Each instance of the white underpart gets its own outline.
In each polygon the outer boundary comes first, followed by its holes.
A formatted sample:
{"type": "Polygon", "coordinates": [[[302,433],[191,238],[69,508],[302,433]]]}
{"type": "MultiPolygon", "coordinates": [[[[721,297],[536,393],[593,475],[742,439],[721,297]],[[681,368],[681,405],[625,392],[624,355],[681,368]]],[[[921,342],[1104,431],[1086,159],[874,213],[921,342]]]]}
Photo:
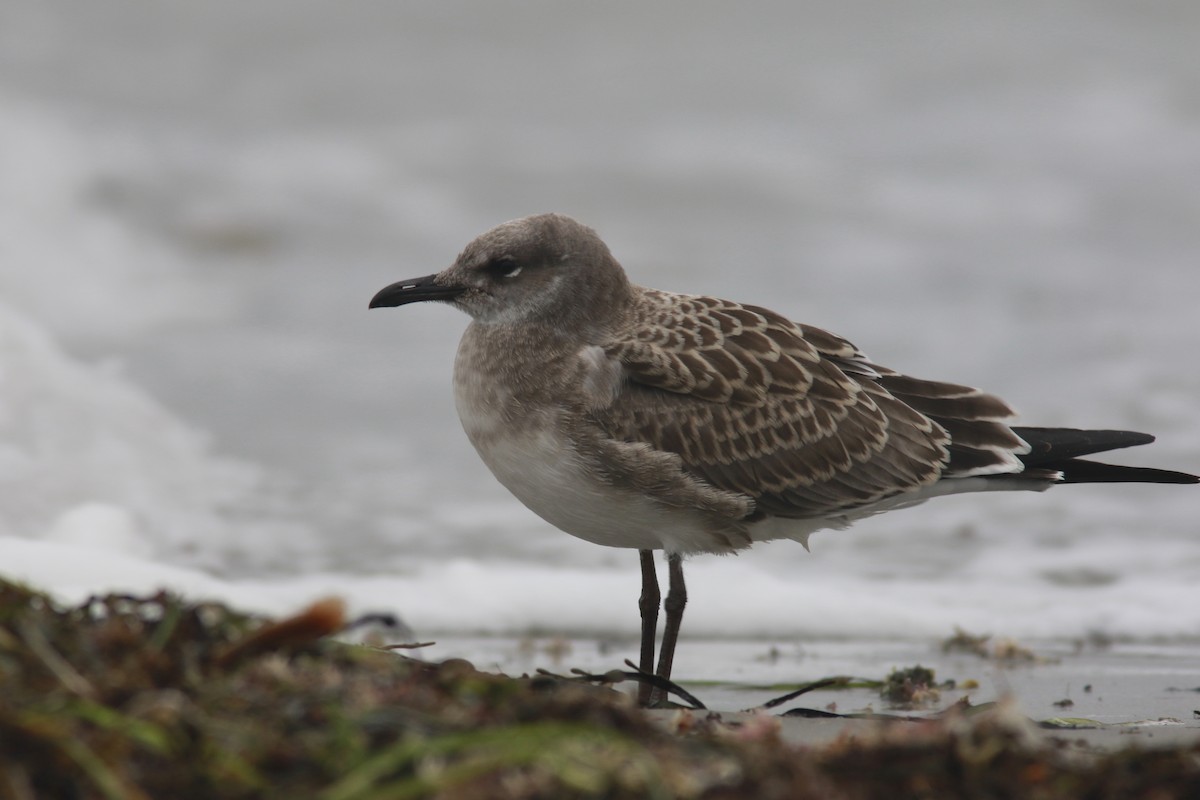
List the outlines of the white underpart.
{"type": "MultiPolygon", "coordinates": [[[[572,444],[548,426],[525,434],[480,440],[477,449],[482,459],[502,485],[538,516],[561,530],[582,539],[604,546],[642,549],[664,549],[670,552],[693,553],[709,551],[711,539],[701,514],[690,510],[671,508],[635,491],[612,487],[600,481],[579,459],[572,444]]],[[[463,423],[472,439],[468,420],[464,418],[463,423]]]]}
{"type": "MultiPolygon", "coordinates": [[[[580,458],[573,442],[563,433],[560,414],[565,413],[553,406],[528,410],[517,426],[503,415],[512,395],[503,386],[459,365],[455,374],[455,398],[461,424],[480,456],[497,480],[535,514],[563,531],[588,541],[605,546],[693,553],[710,551],[712,538],[701,512],[668,507],[641,493],[608,485],[580,458]]],[[[585,381],[589,399],[597,404],[609,402],[620,381],[620,367],[596,347],[585,347],[579,352],[586,365],[585,381]]]]}
{"type": "Polygon", "coordinates": [[[780,539],[793,539],[809,549],[808,540],[811,534],[820,530],[846,528],[858,520],[889,511],[915,506],[936,497],[954,494],[990,491],[1010,491],[1014,490],[1043,491],[1053,485],[1053,481],[1040,479],[1023,479],[1015,476],[1011,479],[989,480],[985,477],[974,477],[945,479],[915,491],[903,493],[859,508],[817,519],[790,519],[778,517],[769,517],[750,526],[749,531],[754,542],[780,539]]]}

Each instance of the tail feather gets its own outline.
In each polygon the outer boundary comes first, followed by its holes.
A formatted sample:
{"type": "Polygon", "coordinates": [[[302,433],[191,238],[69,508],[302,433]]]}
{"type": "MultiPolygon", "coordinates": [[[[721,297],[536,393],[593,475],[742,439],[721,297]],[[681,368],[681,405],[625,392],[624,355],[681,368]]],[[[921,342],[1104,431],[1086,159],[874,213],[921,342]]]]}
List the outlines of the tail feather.
{"type": "Polygon", "coordinates": [[[1200,483],[1200,477],[1186,473],[1162,469],[1116,465],[1079,459],[1070,459],[1066,461],[1047,464],[1041,468],[1058,470],[1062,475],[1060,483],[1122,483],[1127,482],[1173,484],[1193,484],[1200,483]]]}
{"type": "Polygon", "coordinates": [[[1090,483],[1135,482],[1177,484],[1200,484],[1200,477],[1186,473],[1152,468],[1121,466],[1083,460],[1081,456],[1150,443],[1154,441],[1153,435],[1128,431],[1014,427],[1013,431],[1030,445],[1030,452],[1017,455],[1028,470],[1061,472],[1061,483],[1090,483]]]}

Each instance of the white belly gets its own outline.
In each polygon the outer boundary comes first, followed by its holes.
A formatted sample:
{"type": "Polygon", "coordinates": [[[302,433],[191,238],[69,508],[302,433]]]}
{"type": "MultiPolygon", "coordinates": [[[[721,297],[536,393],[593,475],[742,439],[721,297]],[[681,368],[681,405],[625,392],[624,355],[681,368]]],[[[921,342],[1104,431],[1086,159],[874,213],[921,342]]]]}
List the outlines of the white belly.
{"type": "MultiPolygon", "coordinates": [[[[811,520],[782,526],[756,524],[750,531],[736,519],[660,501],[632,488],[616,487],[591,465],[597,462],[580,457],[563,421],[565,411],[521,382],[522,373],[492,369],[503,354],[490,352],[494,341],[473,323],[464,336],[456,362],[454,379],[456,407],[466,434],[493,475],[530,510],[560,530],[599,545],[639,549],[662,549],[671,553],[729,553],[749,545],[752,540],[792,536],[803,542],[811,531],[830,523],[811,520]]],[[[526,370],[545,369],[546,364],[526,364],[526,370]]]]}
{"type": "MultiPolygon", "coordinates": [[[[455,368],[454,382],[457,411],[466,434],[493,475],[530,510],[562,531],[597,544],[614,547],[695,552],[704,551],[705,527],[698,512],[669,508],[635,491],[613,488],[586,467],[569,438],[561,431],[561,410],[553,404],[531,398],[529,386],[520,386],[522,373],[492,369],[506,354],[490,352],[496,339],[473,323],[461,342],[455,368]]],[[[549,368],[545,363],[523,365],[526,370],[549,368]]]]}
{"type": "Polygon", "coordinates": [[[538,430],[528,428],[512,436],[486,437],[479,441],[468,432],[482,459],[499,481],[529,509],[560,530],[596,544],[637,549],[665,549],[670,552],[701,552],[711,549],[706,523],[698,512],[669,508],[644,495],[608,485],[587,469],[577,456],[571,443],[545,428],[538,430]]]}

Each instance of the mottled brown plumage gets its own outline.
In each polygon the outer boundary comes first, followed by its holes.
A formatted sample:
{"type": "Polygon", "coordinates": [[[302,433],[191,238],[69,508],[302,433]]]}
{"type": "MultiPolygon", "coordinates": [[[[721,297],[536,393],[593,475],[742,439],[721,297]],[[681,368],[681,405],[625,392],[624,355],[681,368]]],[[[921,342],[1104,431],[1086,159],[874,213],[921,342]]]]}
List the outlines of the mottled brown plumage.
{"type": "Polygon", "coordinates": [[[567,217],[549,214],[509,222],[477,237],[443,273],[390,285],[375,296],[372,308],[432,299],[449,302],[473,316],[455,359],[455,392],[458,411],[468,436],[494,475],[532,510],[564,531],[596,543],[642,550],[643,669],[650,669],[659,596],[650,550],[669,553],[671,587],[659,674],[669,678],[674,642],[685,601],[680,554],[736,551],[764,539],[791,538],[806,544],[811,532],[944,494],[995,489],[1044,489],[1057,482],[1134,481],[1194,484],[1194,475],[1098,464],[1078,456],[1152,441],[1150,436],[1125,432],[1008,427],[1013,410],[999,398],[965,386],[913,378],[873,363],[850,341],[762,308],[709,297],[675,294],[634,286],[595,232],[567,217]]]}
{"type": "Polygon", "coordinates": [[[814,327],[799,325],[767,309],[711,298],[641,290],[630,318],[600,347],[623,367],[628,384],[608,406],[591,412],[596,423],[613,438],[648,445],[681,456],[683,468],[719,488],[754,498],[755,514],[807,519],[844,512],[929,485],[943,477],[1017,471],[1021,464],[1012,454],[1026,450],[1025,444],[1000,421],[1013,414],[1001,400],[966,387],[911,379],[872,364],[863,353],[846,340],[814,327]],[[946,427],[957,429],[962,439],[955,441],[946,427]]]}

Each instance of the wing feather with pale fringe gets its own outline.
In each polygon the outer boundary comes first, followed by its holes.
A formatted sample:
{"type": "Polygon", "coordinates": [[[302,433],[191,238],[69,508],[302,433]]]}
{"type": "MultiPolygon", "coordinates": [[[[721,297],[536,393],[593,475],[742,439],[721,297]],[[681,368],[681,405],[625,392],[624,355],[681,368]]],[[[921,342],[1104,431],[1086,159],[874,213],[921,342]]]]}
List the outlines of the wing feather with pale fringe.
{"type": "Polygon", "coordinates": [[[819,517],[857,508],[949,478],[1018,472],[1027,446],[1004,422],[1014,413],[1002,400],[966,386],[915,379],[874,364],[850,342],[822,330],[793,322],[767,309],[711,298],[644,290],[634,324],[603,347],[607,356],[621,363],[625,382],[610,405],[590,411],[594,420],[615,440],[643,443],[679,456],[686,471],[719,489],[753,497],[757,516],[819,517]]]}

